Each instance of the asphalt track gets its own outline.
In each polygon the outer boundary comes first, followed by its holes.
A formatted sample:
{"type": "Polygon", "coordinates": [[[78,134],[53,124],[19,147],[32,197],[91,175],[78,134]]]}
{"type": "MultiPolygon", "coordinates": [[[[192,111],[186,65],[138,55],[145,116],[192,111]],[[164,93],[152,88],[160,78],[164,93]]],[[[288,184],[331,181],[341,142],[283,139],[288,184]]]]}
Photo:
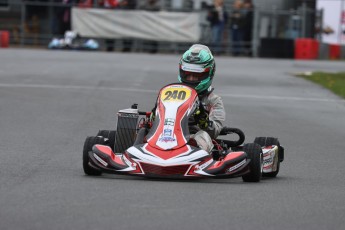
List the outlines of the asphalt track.
{"type": "Polygon", "coordinates": [[[79,52],[35,50],[1,49],[0,57],[0,230],[29,229],[116,229],[120,230],[147,229],[307,229],[343,229],[345,222],[345,101],[319,86],[291,75],[297,72],[321,70],[326,71],[345,71],[344,62],[278,60],[217,57],[217,75],[214,85],[216,92],[223,97],[229,126],[241,128],[246,134],[246,142],[251,142],[257,136],[277,136],[287,152],[277,179],[266,179],[258,183],[244,183],[240,178],[221,180],[195,181],[153,180],[121,176],[88,177],[84,175],[82,167],[82,150],[84,139],[89,135],[95,135],[99,129],[114,129],[117,110],[129,107],[133,103],[138,103],[141,110],[151,110],[158,89],[165,84],[176,81],[179,54],[161,55],[79,52]]]}

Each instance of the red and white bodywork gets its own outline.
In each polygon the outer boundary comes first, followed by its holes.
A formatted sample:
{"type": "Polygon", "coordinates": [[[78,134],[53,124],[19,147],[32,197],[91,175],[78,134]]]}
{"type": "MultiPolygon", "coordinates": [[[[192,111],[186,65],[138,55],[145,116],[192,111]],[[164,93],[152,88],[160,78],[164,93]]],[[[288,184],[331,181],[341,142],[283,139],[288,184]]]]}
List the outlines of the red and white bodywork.
{"type": "MultiPolygon", "coordinates": [[[[247,157],[246,153],[242,151],[231,151],[223,157],[215,160],[211,154],[199,148],[189,145],[190,135],[188,125],[189,116],[192,116],[199,105],[199,99],[197,93],[193,88],[180,84],[172,84],[162,88],[159,93],[154,121],[152,127],[147,135],[144,143],[133,146],[129,148],[123,153],[114,153],[111,148],[104,145],[95,145],[89,153],[90,165],[95,168],[99,169],[103,172],[119,174],[139,175],[150,177],[162,177],[195,178],[206,177],[219,178],[241,176],[249,171],[248,165],[250,161],[247,157]]],[[[267,150],[266,155],[271,154],[273,150],[267,150]]]]}

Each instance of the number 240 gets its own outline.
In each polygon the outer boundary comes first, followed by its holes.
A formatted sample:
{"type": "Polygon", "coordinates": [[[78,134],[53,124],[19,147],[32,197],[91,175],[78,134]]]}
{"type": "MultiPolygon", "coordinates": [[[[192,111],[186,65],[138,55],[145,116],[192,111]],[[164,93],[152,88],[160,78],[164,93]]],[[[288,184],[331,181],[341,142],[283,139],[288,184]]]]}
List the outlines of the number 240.
{"type": "Polygon", "coordinates": [[[168,91],[165,93],[166,97],[162,100],[164,101],[173,99],[176,100],[176,99],[179,100],[184,100],[186,96],[186,92],[185,91],[181,91],[175,90],[173,91],[168,91]]]}

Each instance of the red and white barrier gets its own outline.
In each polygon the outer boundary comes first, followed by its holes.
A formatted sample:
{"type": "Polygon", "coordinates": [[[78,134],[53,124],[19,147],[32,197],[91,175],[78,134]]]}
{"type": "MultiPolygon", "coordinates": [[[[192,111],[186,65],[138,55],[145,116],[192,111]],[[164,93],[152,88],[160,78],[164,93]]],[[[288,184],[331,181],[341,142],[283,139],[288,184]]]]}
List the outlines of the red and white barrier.
{"type": "Polygon", "coordinates": [[[295,40],[295,59],[302,59],[306,60],[311,59],[317,59],[319,56],[319,43],[317,40],[308,38],[300,38],[295,40]]]}
{"type": "Polygon", "coordinates": [[[0,48],[8,48],[9,46],[9,32],[7,31],[0,31],[0,48]]]}
{"type": "Polygon", "coordinates": [[[305,38],[299,38],[295,40],[295,59],[304,60],[326,59],[333,60],[344,59],[345,57],[345,46],[342,46],[338,44],[331,44],[321,43],[315,39],[305,38]]]}

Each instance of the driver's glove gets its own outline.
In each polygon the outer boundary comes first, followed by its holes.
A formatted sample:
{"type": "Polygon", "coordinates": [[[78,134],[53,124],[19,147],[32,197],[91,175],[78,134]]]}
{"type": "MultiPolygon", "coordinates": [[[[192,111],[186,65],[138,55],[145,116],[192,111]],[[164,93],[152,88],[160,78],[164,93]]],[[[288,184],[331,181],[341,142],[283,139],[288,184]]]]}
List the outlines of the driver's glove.
{"type": "Polygon", "coordinates": [[[203,119],[199,119],[198,125],[201,129],[205,129],[209,126],[208,125],[209,122],[207,118],[201,118],[203,119]]]}
{"type": "Polygon", "coordinates": [[[204,129],[208,128],[210,124],[209,118],[207,113],[203,113],[202,115],[199,109],[197,112],[196,110],[195,117],[198,123],[199,128],[204,129]]]}

